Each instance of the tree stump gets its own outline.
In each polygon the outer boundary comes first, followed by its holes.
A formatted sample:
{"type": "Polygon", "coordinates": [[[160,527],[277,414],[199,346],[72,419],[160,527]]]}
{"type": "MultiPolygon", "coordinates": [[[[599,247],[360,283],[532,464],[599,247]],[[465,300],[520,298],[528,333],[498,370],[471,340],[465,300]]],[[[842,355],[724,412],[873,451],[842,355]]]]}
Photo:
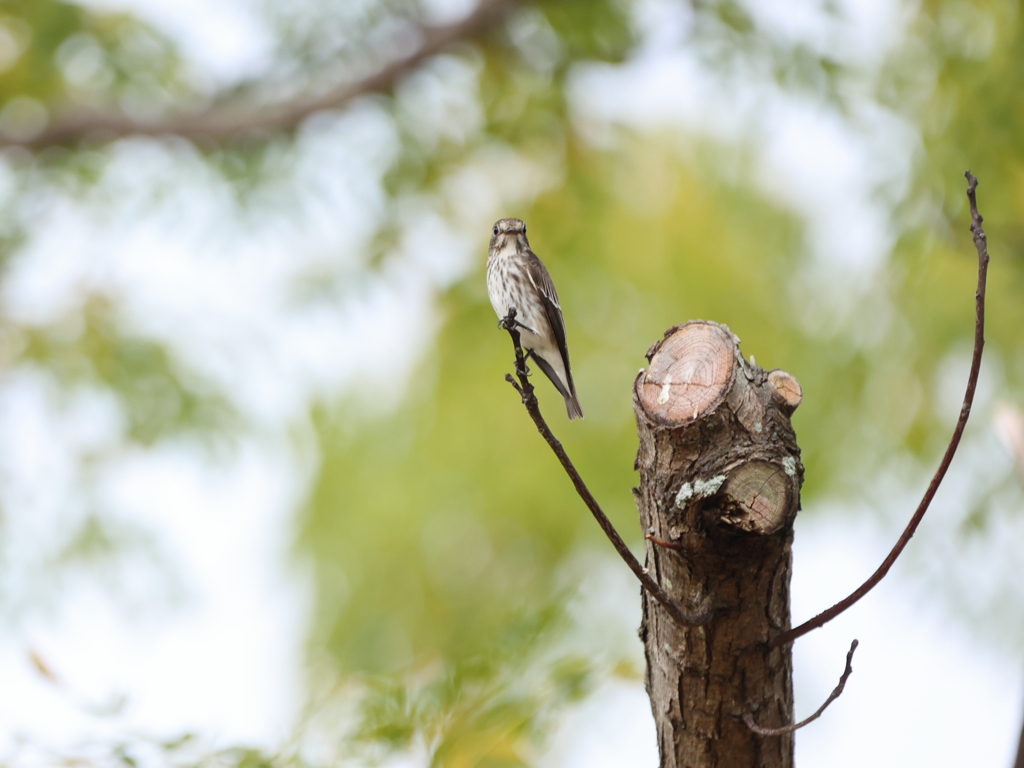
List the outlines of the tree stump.
{"type": "Polygon", "coordinates": [[[793,736],[757,736],[741,720],[748,711],[762,727],[777,727],[793,723],[791,647],[768,648],[768,637],[789,628],[792,524],[798,509],[803,469],[790,417],[803,396],[798,382],[784,370],[766,371],[741,357],[738,340],[725,325],[694,321],[671,329],[646,352],[650,364],[635,379],[633,396],[639,439],[636,467],[641,481],[634,493],[647,545],[647,569],[681,606],[697,606],[709,595],[715,610],[706,625],[681,627],[644,591],[641,633],[647,660],[646,684],[657,727],[662,768],[785,768],[793,764],[793,736]]]}

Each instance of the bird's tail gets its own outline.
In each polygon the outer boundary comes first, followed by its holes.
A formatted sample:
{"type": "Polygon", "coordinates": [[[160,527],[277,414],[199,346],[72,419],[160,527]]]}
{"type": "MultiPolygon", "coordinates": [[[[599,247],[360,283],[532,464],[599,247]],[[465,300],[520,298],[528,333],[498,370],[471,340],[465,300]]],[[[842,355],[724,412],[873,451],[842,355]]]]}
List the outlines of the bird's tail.
{"type": "Polygon", "coordinates": [[[571,373],[566,366],[564,369],[566,374],[567,383],[563,383],[561,377],[547,361],[531,349],[532,358],[538,365],[563,397],[565,402],[569,419],[583,418],[583,412],[578,399],[571,373]]]}
{"type": "Polygon", "coordinates": [[[578,418],[582,419],[584,415],[574,388],[573,388],[570,394],[564,395],[565,404],[567,409],[568,416],[570,420],[578,418]]]}

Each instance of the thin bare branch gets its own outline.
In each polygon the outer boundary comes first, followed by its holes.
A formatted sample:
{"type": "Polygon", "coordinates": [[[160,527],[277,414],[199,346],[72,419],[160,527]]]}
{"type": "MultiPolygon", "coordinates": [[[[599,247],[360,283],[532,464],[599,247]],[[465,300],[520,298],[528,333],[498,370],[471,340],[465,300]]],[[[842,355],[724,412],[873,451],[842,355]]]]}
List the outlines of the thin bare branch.
{"type": "Polygon", "coordinates": [[[820,717],[828,706],[843,693],[846,683],[852,672],[852,659],[855,651],[859,644],[858,640],[854,639],[847,654],[845,669],[836,687],[822,705],[809,717],[797,723],[777,728],[767,728],[759,726],[754,722],[752,714],[748,712],[744,714],[743,721],[752,731],[762,736],[777,736],[793,732],[807,725],[820,717]]]}
{"type": "Polygon", "coordinates": [[[516,359],[515,366],[519,383],[508,373],[505,378],[519,393],[523,403],[538,429],[560,462],[580,496],[619,555],[647,590],[679,624],[689,626],[696,626],[706,623],[712,615],[712,599],[708,596],[694,613],[681,609],[656,581],[650,576],[633,555],[584,482],[559,441],[554,436],[541,414],[533,386],[529,379],[525,356],[520,343],[519,324],[516,318],[517,310],[513,307],[500,324],[511,336],[515,350],[516,359]]]}
{"type": "Polygon", "coordinates": [[[645,539],[660,547],[677,551],[682,549],[682,545],[679,543],[667,541],[655,537],[651,534],[646,534],[645,539]]]}
{"type": "Polygon", "coordinates": [[[772,639],[771,644],[777,646],[792,642],[801,636],[822,626],[846,610],[858,601],[885,577],[916,531],[948,469],[959,444],[971,411],[980,369],[984,340],[984,325],[985,297],[989,259],[986,236],[982,227],[983,218],[978,211],[976,200],[977,180],[969,170],[964,174],[968,181],[967,193],[971,216],[971,230],[978,257],[978,273],[975,303],[976,316],[973,354],[967,386],[959,417],[943,458],[914,514],[894,547],[875,573],[854,592],[827,610],[795,628],[784,632],[772,639]]]}
{"type": "Polygon", "coordinates": [[[412,53],[391,62],[364,78],[337,87],[321,95],[301,95],[290,101],[261,106],[230,99],[214,99],[212,106],[201,111],[173,116],[151,122],[134,119],[117,112],[81,108],[59,114],[54,122],[34,138],[20,141],[0,136],[0,148],[18,146],[37,151],[48,147],[72,145],[86,138],[97,141],[110,141],[131,136],[177,136],[202,144],[220,144],[248,137],[260,137],[293,130],[312,114],[325,110],[340,109],[359,96],[390,91],[402,75],[454,44],[476,38],[491,28],[513,6],[513,0],[483,0],[473,13],[461,21],[442,27],[422,27],[418,30],[421,43],[412,53]]]}

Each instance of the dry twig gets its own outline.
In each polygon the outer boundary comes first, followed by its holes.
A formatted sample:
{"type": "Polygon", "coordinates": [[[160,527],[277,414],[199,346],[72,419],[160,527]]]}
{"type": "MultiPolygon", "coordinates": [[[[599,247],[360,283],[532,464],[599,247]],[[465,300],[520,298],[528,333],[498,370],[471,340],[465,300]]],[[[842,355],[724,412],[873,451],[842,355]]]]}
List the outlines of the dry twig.
{"type": "Polygon", "coordinates": [[[752,731],[762,736],[777,736],[795,731],[818,719],[829,705],[842,694],[846,683],[852,672],[852,659],[855,651],[859,644],[857,639],[853,639],[847,655],[845,669],[836,687],[822,705],[809,717],[797,723],[776,728],[767,728],[759,726],[754,722],[752,714],[748,712],[744,714],[743,721],[752,731]]]}
{"type": "Polygon", "coordinates": [[[578,493],[620,556],[647,590],[677,622],[683,625],[694,626],[706,623],[712,614],[711,597],[706,598],[694,613],[688,612],[679,607],[664,590],[639,563],[620,536],[587,487],[559,441],[554,436],[541,414],[533,386],[529,381],[525,356],[521,347],[515,308],[511,308],[508,315],[499,323],[511,336],[515,350],[516,360],[515,366],[519,383],[508,373],[505,378],[519,393],[523,403],[538,429],[559,460],[578,493]]]}
{"type": "Polygon", "coordinates": [[[973,356],[966,391],[958,420],[944,455],[919,505],[896,544],[880,566],[865,582],[846,598],[806,622],[775,637],[771,642],[774,647],[788,643],[815,629],[819,628],[855,604],[885,577],[916,531],[948,469],[959,444],[971,411],[980,369],[984,340],[984,319],[987,272],[989,261],[986,236],[982,227],[983,218],[978,211],[976,200],[977,180],[969,170],[965,174],[968,181],[967,192],[971,216],[971,230],[978,257],[978,277],[975,297],[976,315],[973,356]]]}

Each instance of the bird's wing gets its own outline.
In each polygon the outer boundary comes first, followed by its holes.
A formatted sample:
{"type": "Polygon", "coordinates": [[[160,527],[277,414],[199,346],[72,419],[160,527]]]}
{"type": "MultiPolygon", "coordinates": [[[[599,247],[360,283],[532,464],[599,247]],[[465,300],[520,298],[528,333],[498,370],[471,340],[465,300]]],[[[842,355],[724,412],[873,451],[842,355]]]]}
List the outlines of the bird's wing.
{"type": "Polygon", "coordinates": [[[526,254],[526,260],[529,276],[541,297],[545,312],[560,352],[567,375],[572,380],[569,371],[569,360],[566,342],[564,321],[556,290],[548,271],[540,260],[533,252],[528,250],[526,254]]]}

